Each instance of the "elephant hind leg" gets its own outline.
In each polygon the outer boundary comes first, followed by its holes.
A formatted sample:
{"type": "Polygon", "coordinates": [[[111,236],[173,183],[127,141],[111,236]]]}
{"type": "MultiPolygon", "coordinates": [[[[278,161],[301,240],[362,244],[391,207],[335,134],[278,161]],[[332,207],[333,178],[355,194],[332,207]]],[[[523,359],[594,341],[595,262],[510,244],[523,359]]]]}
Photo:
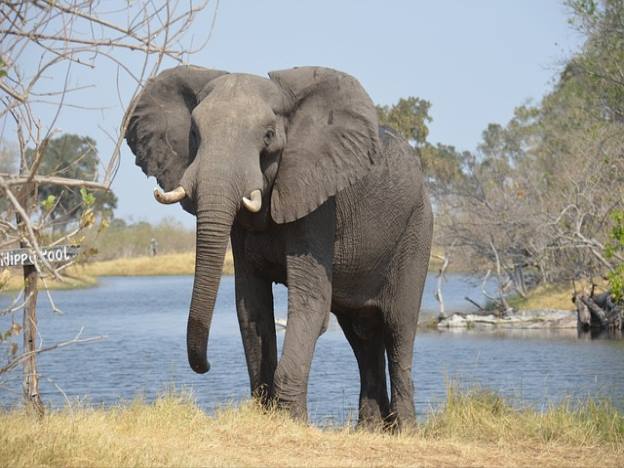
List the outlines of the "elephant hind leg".
{"type": "Polygon", "coordinates": [[[416,424],[412,370],[415,337],[422,296],[428,268],[432,229],[432,218],[429,210],[424,212],[413,214],[408,226],[395,253],[390,271],[386,290],[383,295],[384,337],[388,363],[391,388],[391,411],[395,426],[399,429],[416,424]]]}
{"type": "Polygon", "coordinates": [[[385,351],[383,337],[378,331],[383,325],[380,313],[377,309],[373,317],[367,312],[348,314],[337,314],[338,321],[354,352],[358,365],[361,384],[359,402],[358,427],[364,427],[373,429],[383,427],[387,424],[390,411],[386,380],[385,351]],[[378,329],[376,333],[368,333],[368,330],[378,329]]]}

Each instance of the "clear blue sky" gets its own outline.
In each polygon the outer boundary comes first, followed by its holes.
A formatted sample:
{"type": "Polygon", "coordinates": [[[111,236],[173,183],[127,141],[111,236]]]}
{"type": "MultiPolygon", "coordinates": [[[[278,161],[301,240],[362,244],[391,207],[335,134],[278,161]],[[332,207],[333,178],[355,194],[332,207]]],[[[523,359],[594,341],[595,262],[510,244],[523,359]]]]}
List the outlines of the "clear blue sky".
{"type": "MultiPolygon", "coordinates": [[[[474,149],[479,142],[482,130],[491,122],[505,123],[511,116],[514,108],[530,99],[537,101],[550,90],[562,64],[582,45],[582,38],[568,26],[568,11],[559,0],[513,0],[359,1],[317,0],[313,1],[271,0],[258,1],[222,0],[219,6],[215,29],[206,49],[190,58],[192,63],[213,68],[264,75],[271,70],[301,65],[322,65],[346,71],[359,79],[376,103],[391,104],[401,97],[418,96],[432,102],[429,141],[455,145],[458,149],[474,149]]],[[[194,219],[178,206],[160,206],[152,198],[153,179],[148,181],[136,165],[130,150],[124,145],[121,167],[112,188],[120,199],[116,216],[154,222],[165,216],[175,217],[188,226],[194,226],[194,219]]],[[[103,87],[98,93],[91,91],[95,105],[102,100],[113,107],[105,112],[91,112],[96,116],[86,118],[84,111],[68,113],[62,124],[63,130],[95,136],[102,157],[110,154],[111,145],[97,128],[97,119],[105,118],[108,128],[118,124],[123,113],[115,95],[107,95],[103,87]]],[[[209,27],[210,15],[206,14],[194,26],[195,33],[202,38],[209,27]]]]}

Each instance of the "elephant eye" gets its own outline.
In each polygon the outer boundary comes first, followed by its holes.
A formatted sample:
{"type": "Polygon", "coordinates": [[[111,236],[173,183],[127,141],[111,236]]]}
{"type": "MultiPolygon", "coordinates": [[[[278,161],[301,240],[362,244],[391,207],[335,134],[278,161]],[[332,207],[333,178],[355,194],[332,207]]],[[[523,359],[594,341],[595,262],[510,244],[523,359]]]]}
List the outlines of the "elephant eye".
{"type": "Polygon", "coordinates": [[[264,140],[265,146],[269,146],[275,136],[275,131],[272,129],[268,129],[264,136],[264,140]]]}

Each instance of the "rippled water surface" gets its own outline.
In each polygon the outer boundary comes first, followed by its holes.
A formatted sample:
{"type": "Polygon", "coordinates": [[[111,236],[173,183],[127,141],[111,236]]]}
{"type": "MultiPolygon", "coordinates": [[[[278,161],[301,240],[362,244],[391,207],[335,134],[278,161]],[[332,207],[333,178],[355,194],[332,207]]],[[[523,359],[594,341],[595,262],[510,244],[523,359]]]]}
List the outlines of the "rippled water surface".
{"type": "MultiPolygon", "coordinates": [[[[105,335],[106,339],[92,343],[72,346],[41,355],[42,392],[46,403],[56,406],[64,404],[63,390],[70,399],[79,398],[95,404],[111,404],[141,396],[151,399],[170,388],[191,389],[201,406],[209,411],[222,404],[249,398],[249,383],[235,311],[233,277],[222,278],[209,344],[210,373],[195,375],[187,365],[185,344],[186,322],[193,277],[112,277],[101,279],[100,286],[94,289],[53,292],[53,298],[65,315],[53,315],[44,295],[40,295],[40,328],[45,345],[70,339],[84,326],[83,336],[105,335]]],[[[417,412],[422,416],[445,399],[447,381],[457,379],[464,387],[477,385],[500,392],[517,404],[531,404],[539,408],[567,397],[582,398],[589,395],[609,397],[619,406],[624,400],[624,341],[578,339],[573,330],[557,333],[526,331],[510,333],[457,333],[419,332],[416,340],[413,369],[417,412]]],[[[355,357],[333,318],[329,329],[318,341],[311,372],[309,390],[309,411],[316,422],[343,421],[358,407],[359,379],[355,357]]],[[[465,295],[481,301],[479,288],[462,277],[451,275],[445,289],[447,308],[453,310],[466,308],[465,295]]],[[[19,371],[0,387],[0,406],[10,406],[19,401],[19,371]]],[[[286,318],[286,288],[275,286],[276,317],[286,318]]],[[[435,278],[429,277],[423,303],[424,312],[433,312],[437,307],[433,297],[435,278]]],[[[0,356],[4,359],[6,349],[0,344],[0,356]]],[[[8,297],[0,297],[0,306],[6,304],[8,297]]],[[[277,335],[281,347],[282,332],[277,335]]]]}

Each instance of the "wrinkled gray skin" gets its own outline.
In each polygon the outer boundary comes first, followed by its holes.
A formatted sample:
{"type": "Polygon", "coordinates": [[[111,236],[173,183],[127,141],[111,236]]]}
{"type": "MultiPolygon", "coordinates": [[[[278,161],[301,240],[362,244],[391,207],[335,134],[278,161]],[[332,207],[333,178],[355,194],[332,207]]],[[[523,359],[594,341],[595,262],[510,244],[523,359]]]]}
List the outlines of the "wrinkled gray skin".
{"type": "Polygon", "coordinates": [[[407,143],[378,125],[374,106],[360,84],[350,76],[328,68],[306,67],[269,73],[270,79],[244,74],[232,74],[185,65],[164,72],[147,84],[129,120],[126,140],[136,156],[136,163],[167,192],[181,185],[188,195],[181,205],[197,217],[196,269],[187,332],[188,359],[193,370],[201,374],[209,370],[206,352],[209,330],[226,249],[230,235],[234,254],[237,311],[253,394],[266,402],[274,399],[296,417],[306,418],[307,383],[315,342],[327,327],[330,310],[335,314],[357,358],[361,379],[359,424],[406,424],[415,421],[411,372],[414,338],[431,245],[432,215],[418,160],[410,153],[407,143]],[[281,359],[277,355],[271,282],[279,282],[288,286],[288,322],[281,359]],[[262,192],[262,209],[256,213],[249,212],[240,201],[257,188],[262,192]],[[388,399],[384,356],[388,361],[391,391],[388,399]]]}

